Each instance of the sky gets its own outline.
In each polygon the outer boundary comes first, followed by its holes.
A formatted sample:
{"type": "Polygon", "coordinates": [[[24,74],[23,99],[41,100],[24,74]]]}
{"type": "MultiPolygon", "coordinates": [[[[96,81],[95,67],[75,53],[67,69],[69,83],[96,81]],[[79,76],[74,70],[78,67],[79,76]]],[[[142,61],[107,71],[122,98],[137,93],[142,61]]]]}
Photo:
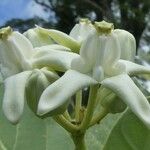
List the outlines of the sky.
{"type": "Polygon", "coordinates": [[[50,14],[45,12],[41,6],[37,4],[32,0],[0,0],[0,26],[4,24],[5,22],[14,18],[22,19],[26,19],[33,18],[35,16],[41,17],[42,18],[46,20],[49,16],[50,14]]]}

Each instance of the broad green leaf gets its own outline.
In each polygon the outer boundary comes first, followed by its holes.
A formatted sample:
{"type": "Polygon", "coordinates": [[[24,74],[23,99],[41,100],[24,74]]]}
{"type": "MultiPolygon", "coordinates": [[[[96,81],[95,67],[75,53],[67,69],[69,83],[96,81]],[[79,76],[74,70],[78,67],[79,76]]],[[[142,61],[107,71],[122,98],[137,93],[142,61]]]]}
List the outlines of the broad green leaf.
{"type": "Polygon", "coordinates": [[[110,114],[103,119],[100,124],[98,124],[92,127],[87,131],[86,138],[86,142],[88,149],[89,150],[102,150],[111,131],[117,122],[118,120],[122,115],[121,113],[119,114],[110,114]]]}
{"type": "Polygon", "coordinates": [[[69,133],[68,133],[61,127],[55,122],[53,120],[49,121],[51,120],[46,120],[47,134],[48,134],[47,139],[47,149],[45,150],[72,150],[74,149],[74,145],[73,142],[70,137],[69,133]]]}
{"type": "Polygon", "coordinates": [[[144,125],[132,112],[128,110],[125,114],[121,117],[116,125],[109,136],[109,137],[104,147],[104,150],[149,150],[150,146],[150,130],[147,129],[144,125]]]}

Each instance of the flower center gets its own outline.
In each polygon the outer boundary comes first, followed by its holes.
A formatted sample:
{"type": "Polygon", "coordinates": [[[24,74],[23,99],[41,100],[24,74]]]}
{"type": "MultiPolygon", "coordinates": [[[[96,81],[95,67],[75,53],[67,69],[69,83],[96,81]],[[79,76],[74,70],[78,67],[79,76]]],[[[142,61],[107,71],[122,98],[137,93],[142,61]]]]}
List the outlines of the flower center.
{"type": "Polygon", "coordinates": [[[8,26],[9,27],[7,27],[0,29],[0,39],[2,39],[3,40],[8,38],[8,37],[12,32],[12,28],[8,26]]]}
{"type": "Polygon", "coordinates": [[[95,28],[99,34],[110,34],[111,32],[114,28],[114,27],[113,23],[110,23],[103,21],[99,22],[95,22],[94,25],[95,28]]]}

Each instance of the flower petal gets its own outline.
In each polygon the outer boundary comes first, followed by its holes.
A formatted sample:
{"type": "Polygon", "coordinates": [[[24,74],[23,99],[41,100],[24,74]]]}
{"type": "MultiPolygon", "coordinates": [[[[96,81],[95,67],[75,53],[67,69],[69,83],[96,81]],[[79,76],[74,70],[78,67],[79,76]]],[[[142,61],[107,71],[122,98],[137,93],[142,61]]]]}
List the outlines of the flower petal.
{"type": "MultiPolygon", "coordinates": [[[[56,81],[56,78],[52,78],[55,76],[53,76],[53,72],[48,71],[44,69],[44,73],[42,68],[41,70],[35,69],[30,76],[27,82],[26,87],[26,97],[27,103],[31,110],[36,114],[37,112],[37,108],[39,101],[40,98],[43,92],[49,85],[55,81],[56,81]],[[52,73],[52,77],[51,75],[52,73]],[[46,71],[48,72],[45,72],[46,71]]],[[[43,118],[58,114],[59,113],[63,113],[65,111],[67,104],[67,103],[59,107],[53,111],[42,116],[39,118],[43,118]]]]}
{"type": "Polygon", "coordinates": [[[40,49],[36,50],[36,54],[33,57],[32,64],[34,67],[38,67],[39,68],[44,67],[46,66],[58,71],[65,71],[69,69],[70,69],[72,60],[78,56],[78,54],[70,52],[62,51],[50,49],[45,49],[45,46],[43,50],[42,46],[40,49]]]}
{"type": "Polygon", "coordinates": [[[8,120],[13,123],[17,123],[19,120],[23,112],[24,105],[25,91],[25,87],[26,81],[30,75],[31,73],[31,71],[27,71],[15,75],[8,78],[4,81],[4,85],[5,89],[4,94],[2,108],[3,106],[3,111],[8,120]]]}
{"type": "Polygon", "coordinates": [[[98,36],[96,32],[92,33],[88,36],[88,37],[82,44],[80,51],[80,56],[72,61],[72,62],[71,66],[73,70],[76,70],[83,73],[90,73],[88,72],[92,71],[92,69],[96,62],[94,61],[97,61],[101,60],[101,55],[98,54],[100,53],[99,46],[99,40],[98,36]],[[98,60],[96,58],[99,56],[98,60]]]}
{"type": "Polygon", "coordinates": [[[119,60],[119,62],[125,65],[127,74],[131,75],[132,77],[132,75],[145,74],[150,74],[150,67],[143,66],[129,61],[123,60],[119,60]]]}
{"type": "Polygon", "coordinates": [[[119,42],[121,50],[121,57],[119,58],[126,60],[134,61],[134,60],[136,53],[136,42],[134,36],[130,33],[124,30],[118,29],[116,29],[112,32],[116,34],[119,40],[119,42]]]}
{"type": "Polygon", "coordinates": [[[51,68],[51,70],[45,67],[41,69],[42,73],[44,73],[44,75],[45,75],[49,82],[53,82],[58,79],[59,79],[59,75],[53,70],[51,68]]]}
{"type": "Polygon", "coordinates": [[[95,29],[92,24],[91,22],[80,22],[80,23],[75,25],[71,31],[69,35],[73,38],[79,42],[81,42],[85,40],[89,34],[91,32],[95,30],[95,29]]]}
{"type": "Polygon", "coordinates": [[[101,51],[104,51],[102,62],[102,64],[106,74],[109,76],[115,75],[124,72],[125,68],[123,64],[119,63],[118,62],[119,58],[120,60],[120,52],[121,54],[120,48],[119,41],[117,37],[113,32],[112,34],[107,36],[107,38],[104,37],[106,36],[101,36],[100,39],[101,39],[100,41],[102,46],[101,47],[101,51]]]}
{"type": "Polygon", "coordinates": [[[71,53],[71,49],[70,49],[67,47],[60,45],[56,44],[53,44],[44,46],[38,47],[36,47],[35,50],[41,49],[45,50],[49,49],[63,51],[70,51],[71,53]]]}
{"type": "Polygon", "coordinates": [[[28,40],[28,39],[21,34],[17,32],[14,32],[10,34],[7,39],[0,40],[0,72],[1,72],[4,79],[23,70],[30,69],[31,66],[30,65],[29,59],[32,55],[33,51],[31,43],[28,40]]]}
{"type": "Polygon", "coordinates": [[[49,85],[54,81],[53,77],[52,76],[52,80],[50,83],[49,81],[42,71],[38,69],[34,69],[36,70],[33,70],[30,76],[27,81],[26,86],[26,97],[27,103],[31,110],[35,113],[36,113],[37,109],[38,102],[40,97],[42,93],[48,86],[49,85]]]}
{"type": "Polygon", "coordinates": [[[13,49],[18,48],[19,52],[17,52],[17,54],[19,53],[20,55],[21,56],[26,58],[27,59],[31,58],[31,57],[33,53],[33,47],[29,40],[22,34],[21,34],[18,32],[13,32],[11,36],[8,38],[8,41],[10,44],[13,43],[11,44],[15,46],[12,48],[15,48],[13,49]]]}
{"type": "Polygon", "coordinates": [[[46,29],[39,27],[38,26],[39,31],[43,33],[46,33],[48,35],[55,41],[59,44],[65,46],[69,48],[73,51],[75,52],[79,52],[80,47],[80,43],[71,37],[64,33],[60,31],[52,29],[46,29]]]}
{"type": "Polygon", "coordinates": [[[143,94],[134,83],[128,75],[124,74],[113,77],[109,78],[108,78],[102,81],[102,85],[103,85],[107,88],[111,89],[114,93],[124,101],[130,108],[144,123],[149,129],[150,127],[150,105],[146,98],[143,94]]]}
{"type": "Polygon", "coordinates": [[[39,32],[40,31],[36,28],[31,29],[28,30],[24,33],[23,34],[28,38],[31,43],[32,43],[33,47],[40,47],[41,46],[53,44],[54,42],[47,34],[39,32]]]}
{"type": "Polygon", "coordinates": [[[95,80],[88,76],[80,73],[76,71],[72,70],[68,70],[62,77],[48,87],[43,93],[39,101],[38,107],[38,111],[37,114],[39,115],[43,115],[56,109],[61,106],[65,104],[71,96],[72,96],[79,90],[86,86],[88,86],[92,84],[97,84],[97,82],[95,80]]]}

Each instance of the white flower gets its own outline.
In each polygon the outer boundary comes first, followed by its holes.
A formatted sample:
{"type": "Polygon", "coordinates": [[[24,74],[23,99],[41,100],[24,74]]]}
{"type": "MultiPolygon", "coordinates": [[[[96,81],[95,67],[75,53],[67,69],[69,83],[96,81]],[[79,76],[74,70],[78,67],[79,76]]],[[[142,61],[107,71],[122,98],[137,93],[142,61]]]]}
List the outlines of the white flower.
{"type": "MultiPolygon", "coordinates": [[[[34,68],[38,68],[40,66],[44,67],[42,63],[48,63],[46,61],[48,60],[49,64],[48,67],[50,67],[54,69],[55,70],[60,70],[61,66],[63,71],[64,70],[68,68],[70,68],[71,62],[76,56],[76,54],[70,53],[71,59],[70,57],[68,61],[66,61],[62,64],[65,54],[66,56],[66,51],[68,51],[68,48],[54,44],[46,46],[39,47],[35,50],[32,45],[28,39],[23,35],[18,32],[13,32],[11,28],[7,27],[8,28],[4,28],[0,29],[0,77],[2,81],[0,82],[4,82],[4,92],[3,103],[2,105],[4,113],[8,120],[13,123],[17,123],[19,120],[23,112],[25,96],[25,88],[27,81],[30,76],[33,71],[34,73],[34,68]],[[46,59],[45,61],[46,62],[40,62],[44,59],[42,58],[46,59]],[[46,57],[46,56],[50,56],[47,60],[46,57]],[[36,66],[35,62],[37,62],[36,66]]],[[[51,77],[49,77],[49,81],[57,78],[52,75],[58,76],[53,71],[49,71],[50,74],[51,72],[51,77]]],[[[44,71],[44,75],[46,76],[46,74],[44,71]]]]}
{"type": "Polygon", "coordinates": [[[72,68],[65,73],[62,77],[52,84],[45,90],[41,96],[38,107],[38,115],[43,115],[47,113],[52,111],[58,107],[59,107],[68,101],[70,97],[74,95],[77,91],[87,86],[94,84],[101,84],[105,88],[107,88],[114,92],[120,99],[124,101],[135,114],[150,128],[150,106],[146,98],[134,83],[129,76],[130,75],[140,74],[145,73],[150,73],[150,68],[145,67],[134,63],[130,61],[134,56],[133,55],[135,52],[135,42],[133,36],[129,33],[125,31],[119,30],[114,30],[112,24],[107,23],[103,21],[104,22],[96,22],[95,25],[96,30],[91,33],[82,44],[80,51],[80,55],[72,61],[72,68]],[[127,59],[129,60],[122,60],[127,59]]]}

